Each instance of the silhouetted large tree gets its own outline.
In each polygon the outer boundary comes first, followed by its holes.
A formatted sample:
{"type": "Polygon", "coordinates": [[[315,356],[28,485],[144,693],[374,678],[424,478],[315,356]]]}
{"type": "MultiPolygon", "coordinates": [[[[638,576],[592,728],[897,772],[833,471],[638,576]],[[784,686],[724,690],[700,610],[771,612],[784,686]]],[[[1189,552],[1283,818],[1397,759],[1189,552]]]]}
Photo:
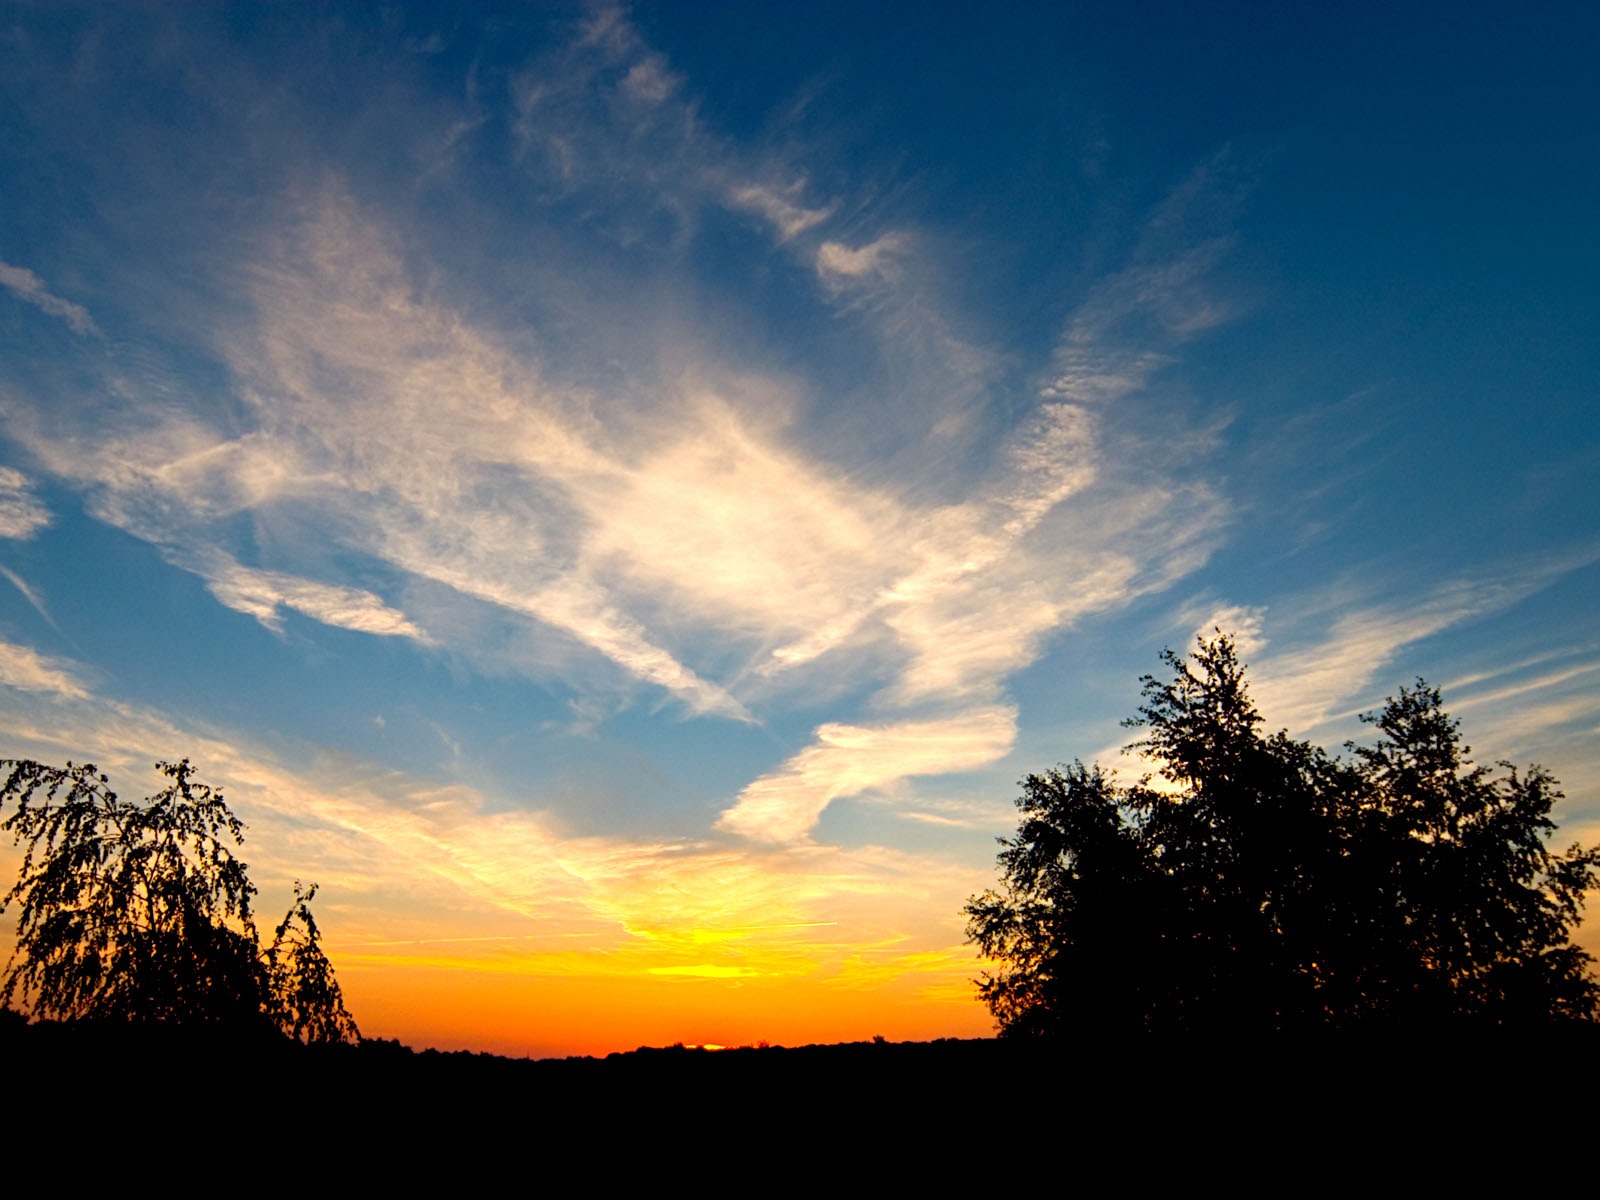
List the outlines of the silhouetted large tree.
{"type": "Polygon", "coordinates": [[[1600,987],[1589,972],[1591,958],[1568,941],[1586,891],[1597,883],[1600,848],[1548,851],[1555,781],[1538,767],[1496,775],[1471,763],[1437,691],[1420,682],[1368,718],[1378,738],[1343,762],[1281,733],[1264,738],[1232,640],[1220,634],[1187,659],[1167,651],[1171,679],[1144,678],[1144,704],[1130,724],[1147,732],[1135,745],[1156,763],[1159,776],[1125,787],[1081,763],[1024,779],[1019,830],[999,855],[1004,887],[970,899],[968,934],[997,966],[978,986],[1004,1034],[1049,1036],[1084,1028],[1220,1034],[1455,1023],[1489,1027],[1597,1019],[1600,987]]]}
{"type": "Polygon", "coordinates": [[[15,947],[0,985],[0,1000],[7,1004],[20,995],[37,1015],[48,1018],[269,1029],[306,1041],[355,1041],[359,1036],[322,947],[308,904],[316,890],[296,888],[294,902],[266,952],[261,949],[250,903],[256,891],[234,851],[242,841],[242,824],[229,810],[221,793],[195,780],[189,762],[157,763],[170,785],[140,805],[120,799],[92,764],[60,768],[25,760],[0,762],[7,774],[0,796],[0,810],[10,801],[16,809],[0,824],[25,850],[17,881],[0,902],[0,911],[14,904],[19,908],[15,947]]]}

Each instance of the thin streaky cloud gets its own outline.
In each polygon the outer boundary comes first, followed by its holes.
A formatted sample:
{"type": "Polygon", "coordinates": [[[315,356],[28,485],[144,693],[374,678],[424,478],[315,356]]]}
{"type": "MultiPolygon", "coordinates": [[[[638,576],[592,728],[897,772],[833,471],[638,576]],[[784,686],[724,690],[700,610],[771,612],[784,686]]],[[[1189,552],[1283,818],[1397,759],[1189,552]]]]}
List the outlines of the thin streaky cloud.
{"type": "MultiPolygon", "coordinates": [[[[1038,416],[1011,440],[995,485],[954,504],[909,507],[888,493],[846,484],[790,450],[723,396],[685,395],[666,444],[641,443],[541,381],[541,364],[510,355],[456,314],[417,295],[395,250],[399,235],[334,187],[302,206],[252,280],[259,326],[227,335],[223,349],[258,424],[233,436],[164,416],[143,436],[53,458],[97,489],[97,512],[179,554],[223,602],[277,628],[285,607],[334,625],[425,640],[415,622],[367,591],[313,583],[290,571],[241,564],[222,539],[224,519],[316,506],[346,544],[404,572],[564,632],[700,713],[753,720],[744,704],[685,664],[651,629],[718,617],[720,632],[745,639],[760,677],[779,679],[850,646],[894,667],[873,702],[883,714],[932,701],[994,705],[1008,676],[1035,661],[1048,637],[1086,614],[1120,604],[1203,562],[1205,534],[1217,511],[1202,491],[1094,492],[1104,458],[1097,405],[1139,389],[1169,358],[1168,349],[1137,350],[1139,316],[1168,310],[1181,290],[1196,287],[1214,255],[1184,253],[1171,268],[1141,264],[1092,293],[1067,324],[1038,416]]],[[[943,361],[964,356],[923,301],[894,295],[906,235],[894,233],[857,247],[827,241],[817,253],[818,270],[842,280],[875,279],[889,290],[872,317],[886,341],[915,329],[943,361]]],[[[797,785],[793,765],[750,785],[723,827],[755,831],[756,797],[788,796],[764,837],[792,841],[807,831],[838,788],[797,785]]],[[[582,92],[597,66],[567,60],[521,96],[524,132],[624,119],[558,99],[582,92]]],[[[681,138],[661,148],[695,169],[666,174],[669,189],[743,173],[685,111],[681,138]]],[[[801,208],[785,193],[748,184],[724,193],[774,220],[784,241],[820,221],[827,209],[801,208]]],[[[628,29],[611,21],[597,52],[648,67],[639,78],[666,78],[628,29]]],[[[833,723],[819,730],[820,762],[838,762],[833,723]]],[[[676,86],[645,89],[654,107],[679,103],[676,86]]],[[[882,765],[880,783],[904,778],[882,765]]]]}
{"type": "Polygon", "coordinates": [[[946,816],[941,814],[912,810],[907,810],[897,814],[903,819],[947,828],[970,829],[991,827],[997,822],[991,821],[981,821],[971,818],[946,816]]]}
{"type": "Polygon", "coordinates": [[[30,647],[0,641],[0,685],[27,692],[48,694],[70,700],[87,699],[89,694],[79,679],[76,670],[71,664],[41,654],[30,647]]]}
{"type": "Polygon", "coordinates": [[[789,759],[780,770],[749,785],[718,821],[718,827],[759,841],[787,843],[805,840],[826,807],[835,799],[852,796],[917,775],[940,775],[983,767],[1006,755],[1015,740],[1016,710],[994,706],[936,719],[869,726],[826,724],[816,730],[816,742],[789,759]]]}
{"type": "Polygon", "coordinates": [[[83,306],[61,298],[52,293],[42,280],[30,269],[0,262],[0,284],[17,298],[66,323],[77,334],[99,336],[100,331],[87,310],[83,306]]]}
{"type": "Polygon", "coordinates": [[[1561,670],[1545,673],[1537,677],[1498,687],[1491,690],[1473,692],[1452,703],[1452,708],[1467,711],[1478,707],[1499,705],[1508,700],[1537,692],[1549,691],[1600,672],[1600,661],[1592,661],[1561,670]]]}
{"type": "MultiPolygon", "coordinates": [[[[1385,680],[1382,672],[1404,650],[1423,640],[1506,608],[1550,585],[1577,565],[1569,556],[1530,565],[1524,563],[1495,575],[1449,582],[1405,607],[1372,602],[1361,608],[1348,596],[1340,603],[1347,608],[1324,637],[1300,645],[1274,629],[1275,624],[1293,625],[1288,616],[1275,623],[1273,609],[1293,610],[1290,601],[1273,606],[1218,605],[1192,636],[1208,640],[1219,629],[1247,649],[1251,697],[1268,727],[1304,737],[1378,707],[1384,694],[1392,694],[1396,682],[1385,680]]],[[[1126,750],[1126,741],[1104,748],[1096,758],[1130,779],[1150,771],[1149,761],[1126,750]]],[[[1550,682],[1560,682],[1589,672],[1587,666],[1556,674],[1550,682]]],[[[1195,647],[1192,640],[1180,652],[1186,655],[1195,647]]],[[[1507,697],[1524,689],[1506,688],[1507,697]]],[[[1471,697],[1456,707],[1471,707],[1471,697]]]]}
{"type": "Polygon", "coordinates": [[[31,482],[21,471],[7,467],[0,467],[0,538],[27,540],[49,525],[52,519],[50,511],[33,493],[31,482]]]}
{"type": "MultiPolygon", "coordinates": [[[[872,619],[889,631],[905,656],[903,668],[874,697],[877,708],[890,711],[933,701],[992,702],[1001,697],[1004,680],[1037,660],[1048,638],[1092,613],[1113,609],[1198,567],[1223,510],[1202,488],[1186,497],[1154,482],[1136,499],[1120,489],[1095,490],[1106,458],[1098,408],[1144,387],[1167,358],[1166,351],[1137,349],[1149,326],[1128,331],[1141,315],[1170,307],[1177,292],[1201,284],[1202,267],[1215,261],[1210,253],[1183,255],[1181,270],[1141,268],[1089,297],[1067,322],[1049,380],[1040,390],[1041,406],[1007,448],[1000,486],[928,514],[916,530],[912,562],[857,619],[837,619],[774,651],[772,668],[812,662],[854,637],[872,619]]],[[[831,801],[866,789],[848,787],[852,726],[820,726],[813,744],[745,789],[719,822],[720,828],[776,843],[805,839],[831,801]]],[[[873,786],[886,787],[915,774],[942,774],[942,770],[915,770],[916,755],[887,752],[873,759],[873,786]]],[[[992,762],[1010,749],[994,739],[984,763],[953,753],[949,772],[992,762]]],[[[864,272],[874,267],[873,255],[853,258],[839,254],[838,266],[864,272]]],[[[987,720],[997,709],[973,709],[987,720]]]]}
{"type": "Polygon", "coordinates": [[[1383,605],[1350,611],[1335,620],[1327,636],[1313,644],[1262,656],[1253,665],[1252,687],[1259,706],[1269,722],[1301,735],[1345,715],[1345,708],[1379,680],[1381,672],[1403,648],[1441,632],[1504,609],[1548,586],[1571,568],[1561,561],[1514,569],[1500,575],[1452,581],[1404,606],[1383,605]]]}
{"type": "Polygon", "coordinates": [[[853,247],[837,241],[824,241],[816,251],[816,268],[822,279],[833,287],[884,276],[892,271],[894,260],[905,248],[905,236],[889,232],[864,245],[853,247]]]}
{"type": "MultiPolygon", "coordinates": [[[[1508,705],[1496,712],[1492,732],[1496,754],[1516,754],[1521,747],[1546,743],[1575,734],[1591,743],[1600,729],[1600,695],[1590,686],[1575,694],[1554,698],[1543,702],[1508,705]]],[[[1565,774],[1561,781],[1571,796],[1580,800],[1580,804],[1588,802],[1600,780],[1591,774],[1580,779],[1565,774]]]]}
{"type": "Polygon", "coordinates": [[[743,184],[729,189],[725,201],[731,209],[755,213],[765,218],[783,241],[788,241],[824,222],[833,214],[834,206],[815,208],[806,207],[794,198],[803,191],[804,184],[795,184],[781,190],[757,184],[743,184]]]}
{"type": "Polygon", "coordinates": [[[29,604],[49,626],[59,634],[65,635],[44,602],[43,598],[25,579],[8,567],[0,565],[0,575],[13,585],[29,604]]]}
{"type": "Polygon", "coordinates": [[[636,98],[650,104],[660,104],[669,98],[677,88],[680,81],[665,65],[665,59],[659,55],[650,55],[631,66],[622,82],[623,89],[636,98]]]}
{"type": "Polygon", "coordinates": [[[1529,669],[1559,660],[1594,655],[1600,647],[1594,644],[1582,644],[1548,651],[1521,658],[1509,664],[1450,677],[1440,685],[1442,690],[1451,694],[1466,691],[1488,681],[1521,674],[1529,669]]]}
{"type": "MultiPolygon", "coordinates": [[[[259,412],[260,426],[231,440],[183,423],[84,453],[35,447],[61,469],[88,473],[109,519],[167,545],[206,544],[213,523],[236,512],[306,504],[343,516],[336,526],[356,547],[401,569],[569,633],[644,680],[671,690],[697,711],[750,719],[748,709],[653,638],[638,604],[671,605],[698,622],[715,612],[756,640],[808,635],[770,650],[766,663],[790,671],[842,644],[873,620],[911,657],[885,698],[900,704],[933,694],[990,699],[1002,678],[1030,662],[1048,631],[1151,584],[1141,562],[1083,545],[1078,570],[1044,573],[1023,542],[1052,511],[1096,481],[1096,419],[1081,407],[1052,401],[1013,443],[1000,495],[920,512],[834,479],[783,447],[723,398],[687,396],[665,446],[630,446],[560,394],[538,387],[538,365],[519,363],[450,313],[419,302],[373,223],[334,195],[310,210],[305,226],[256,277],[262,324],[253,339],[230,342],[230,360],[259,412]]],[[[415,625],[359,596],[291,589],[282,579],[214,571],[199,564],[224,602],[272,623],[282,602],[318,619],[376,632],[414,633],[415,625]]],[[[1106,499],[1102,503],[1150,521],[1156,561],[1167,555],[1160,526],[1182,513],[1106,499]]],[[[1126,535],[1128,520],[1120,515],[1106,532],[1126,535]]]]}
{"type": "Polygon", "coordinates": [[[1188,642],[1190,647],[1200,640],[1209,640],[1220,632],[1230,637],[1238,653],[1248,663],[1269,645],[1264,632],[1267,610],[1260,606],[1223,605],[1212,610],[1209,615],[1199,622],[1188,642]]]}
{"type": "Polygon", "coordinates": [[[291,609],[329,626],[382,636],[402,636],[427,645],[433,640],[399,611],[387,605],[376,594],[357,588],[326,584],[280,572],[248,568],[218,553],[207,554],[203,574],[210,591],[226,606],[256,618],[263,625],[279,633],[283,628],[282,610],[291,609]]]}

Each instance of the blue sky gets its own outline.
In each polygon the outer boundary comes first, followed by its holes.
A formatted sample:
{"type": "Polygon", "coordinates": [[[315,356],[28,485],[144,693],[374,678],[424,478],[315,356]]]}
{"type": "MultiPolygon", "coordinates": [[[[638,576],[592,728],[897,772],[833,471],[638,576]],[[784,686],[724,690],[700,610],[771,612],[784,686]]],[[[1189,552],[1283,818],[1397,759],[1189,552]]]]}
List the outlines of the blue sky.
{"type": "Polygon", "coordinates": [[[1317,13],[1263,5],[707,5],[0,6],[0,734],[7,755],[97,761],[137,793],[154,758],[190,755],[244,813],[264,894],[314,876],[331,949],[369,1032],[532,1053],[667,1041],[982,1032],[959,906],[989,882],[1019,776],[1074,757],[1117,760],[1142,673],[1216,624],[1240,636],[1268,725],[1333,746],[1361,732],[1357,715],[1420,674],[1442,686],[1480,760],[1541,761],[1567,785],[1561,838],[1600,836],[1600,561],[1595,96],[1599,18],[1590,6],[1354,5],[1317,13]],[[602,1034],[552,1033],[579,977],[627,995],[602,1034]],[[490,991],[504,1007],[476,1024],[459,1014],[490,991]]]}

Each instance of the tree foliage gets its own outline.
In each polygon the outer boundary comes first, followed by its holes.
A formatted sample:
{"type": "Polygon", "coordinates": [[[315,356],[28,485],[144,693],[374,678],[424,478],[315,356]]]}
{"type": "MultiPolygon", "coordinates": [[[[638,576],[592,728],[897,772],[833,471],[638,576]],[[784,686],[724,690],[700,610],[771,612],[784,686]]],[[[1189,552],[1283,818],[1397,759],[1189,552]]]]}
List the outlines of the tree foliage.
{"type": "Polygon", "coordinates": [[[0,985],[0,1003],[21,999],[40,1017],[154,1024],[274,1028],[301,1041],[356,1041],[359,1035],[322,949],[309,905],[316,889],[296,887],[294,902],[266,952],[262,951],[251,905],[256,892],[236,851],[243,841],[243,825],[228,808],[221,792],[197,781],[187,759],[158,765],[169,785],[140,805],[120,799],[92,763],[59,768],[28,760],[6,760],[0,807],[12,801],[16,808],[0,825],[24,850],[17,880],[0,902],[0,911],[17,905],[16,943],[0,985]]]}
{"type": "Polygon", "coordinates": [[[1420,681],[1367,719],[1377,736],[1345,762],[1281,733],[1264,737],[1233,642],[1220,633],[1187,659],[1167,651],[1168,680],[1145,676],[1135,744],[1160,770],[1129,787],[1080,762],[1024,779],[1019,830],[998,855],[1003,885],[968,901],[969,936],[999,968],[980,979],[979,990],[1004,1034],[1049,1036],[1090,1023],[1102,1029],[1211,1033],[1396,1027],[1421,1023],[1517,1026],[1600,1018],[1600,994],[1588,955],[1569,942],[1585,893],[1600,879],[1600,847],[1550,852],[1551,807],[1562,795],[1547,772],[1500,763],[1501,774],[1471,763],[1437,691],[1420,681]]]}
{"type": "Polygon", "coordinates": [[[280,1029],[294,1039],[310,1043],[329,1043],[360,1040],[356,1024],[346,1008],[330,962],[320,945],[320,934],[309,906],[317,890],[316,884],[304,887],[296,881],[292,906],[276,929],[272,944],[267,953],[268,991],[273,1007],[272,1016],[280,1029]]]}

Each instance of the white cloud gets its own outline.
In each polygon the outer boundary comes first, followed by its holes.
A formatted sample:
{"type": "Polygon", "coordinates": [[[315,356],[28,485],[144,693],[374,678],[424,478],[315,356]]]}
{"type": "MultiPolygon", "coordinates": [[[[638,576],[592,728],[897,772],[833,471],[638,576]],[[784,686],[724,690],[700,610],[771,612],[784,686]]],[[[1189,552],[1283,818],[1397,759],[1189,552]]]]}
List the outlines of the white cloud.
{"type": "Polygon", "coordinates": [[[906,240],[903,235],[890,233],[860,247],[852,247],[837,241],[825,241],[818,247],[815,260],[818,273],[827,282],[835,285],[847,282],[860,282],[870,278],[887,275],[891,270],[895,257],[904,250],[906,240]]]}
{"type": "Polygon", "coordinates": [[[1107,353],[1103,347],[1088,347],[1069,340],[1056,352],[1053,376],[1041,391],[1047,399],[1064,399],[1087,405],[1106,404],[1138,390],[1143,386],[1151,375],[1168,361],[1162,354],[1126,351],[1107,353]]]}
{"type": "Polygon", "coordinates": [[[1530,677],[1521,674],[1530,666],[1569,656],[1570,652],[1551,652],[1498,671],[1480,673],[1449,681],[1441,689],[1453,695],[1472,688],[1479,683],[1513,674],[1520,676],[1513,682],[1503,682],[1489,690],[1472,690],[1465,700],[1456,701],[1454,707],[1465,708],[1501,704],[1510,699],[1563,687],[1575,680],[1584,678],[1600,670],[1600,663],[1590,660],[1530,677]]]}
{"type": "Polygon", "coordinates": [[[681,76],[672,70],[665,56],[651,49],[620,10],[607,10],[588,24],[588,32],[574,43],[555,47],[512,83],[518,116],[514,128],[524,152],[524,164],[542,188],[587,195],[591,202],[585,221],[605,237],[628,244],[649,238],[653,219],[668,215],[675,239],[694,226],[700,210],[711,206],[761,217],[781,244],[796,238],[829,219],[838,205],[808,201],[806,177],[775,154],[744,154],[705,126],[681,76]]]}
{"type": "Polygon", "coordinates": [[[312,214],[304,242],[257,276],[262,326],[228,352],[259,424],[241,436],[224,440],[191,417],[152,408],[142,432],[106,429],[104,440],[39,435],[33,444],[50,467],[91,487],[96,514],[165,547],[175,562],[206,577],[218,599],[275,627],[284,605],[329,624],[428,641],[413,622],[364,590],[309,582],[287,572],[241,567],[222,544],[224,519],[243,509],[326,526],[346,544],[412,574],[570,634],[644,680],[674,692],[695,711],[749,720],[745,707],[663,649],[628,606],[639,594],[662,586],[760,629],[771,612],[789,606],[778,619],[797,626],[809,604],[830,603],[825,579],[800,588],[807,564],[819,570],[831,548],[807,537],[809,559],[770,540],[787,525],[848,527],[852,513],[809,469],[764,440],[724,405],[706,404],[662,451],[651,453],[609,436],[574,398],[539,389],[536,370],[492,347],[450,313],[420,305],[406,290],[397,263],[341,200],[312,214]]]}
{"type": "MultiPolygon", "coordinates": [[[[1209,639],[1217,628],[1233,635],[1242,655],[1248,656],[1248,682],[1253,699],[1267,726],[1301,736],[1374,707],[1403,680],[1386,680],[1382,673],[1404,649],[1422,640],[1517,603],[1593,557],[1581,556],[1519,564],[1498,573],[1455,579],[1404,603],[1377,601],[1347,589],[1300,606],[1285,598],[1275,603],[1270,621],[1267,608],[1220,604],[1199,625],[1194,636],[1209,639]],[[1267,630],[1274,629],[1270,651],[1267,630]]],[[[1594,667],[1586,664],[1470,697],[1465,705],[1488,704],[1511,698],[1524,690],[1539,691],[1587,674],[1594,667]]],[[[1472,674],[1449,685],[1461,689],[1494,676],[1494,672],[1472,674]]],[[[1133,759],[1122,759],[1123,767],[1132,767],[1133,759]]]]}
{"type": "Polygon", "coordinates": [[[1014,537],[1030,530],[1056,505],[1093,485],[1100,467],[1096,417],[1088,410],[1078,405],[1047,401],[1011,448],[1012,482],[1002,501],[1014,511],[1003,527],[1006,533],[1014,537]]]}
{"type": "Polygon", "coordinates": [[[730,189],[725,197],[728,206],[736,210],[752,212],[765,218],[785,241],[793,238],[828,219],[834,207],[809,208],[792,199],[803,189],[803,185],[793,185],[782,190],[759,184],[741,184],[730,189]]]}
{"type": "Polygon", "coordinates": [[[219,553],[207,556],[202,574],[213,594],[225,605],[253,617],[270,629],[282,631],[281,609],[290,608],[326,625],[383,636],[402,636],[427,644],[432,640],[400,612],[388,606],[378,596],[362,589],[321,583],[285,573],[248,568],[219,553]]]}
{"type": "Polygon", "coordinates": [[[1545,585],[1552,577],[1547,569],[1535,569],[1498,578],[1456,580],[1411,603],[1357,608],[1335,619],[1329,632],[1314,642],[1260,657],[1252,665],[1252,693],[1268,724],[1300,735],[1347,714],[1351,705],[1372,706],[1368,690],[1400,649],[1471,619],[1505,607],[1545,585]]]}
{"type": "Polygon", "coordinates": [[[650,55],[633,64],[624,78],[622,86],[633,97],[652,105],[659,104],[668,99],[676,89],[679,82],[675,75],[666,68],[665,61],[660,55],[650,55]]]}
{"type": "Polygon", "coordinates": [[[1231,638],[1241,658],[1248,660],[1266,647],[1267,641],[1263,631],[1267,608],[1235,605],[1223,605],[1215,608],[1199,623],[1189,644],[1194,645],[1196,639],[1211,640],[1219,631],[1231,638]]]}
{"type": "Polygon", "coordinates": [[[43,655],[28,647],[0,641],[0,685],[28,692],[52,694],[67,699],[83,699],[88,694],[68,664],[43,655]]]}
{"type": "MultiPolygon", "coordinates": [[[[1522,564],[1501,574],[1454,580],[1406,604],[1375,602],[1351,593],[1298,608],[1286,599],[1273,604],[1279,619],[1269,622],[1266,608],[1220,604],[1199,626],[1195,636],[1210,639],[1216,627],[1234,635],[1242,654],[1249,656],[1247,681],[1252,699],[1267,728],[1302,737],[1347,721],[1353,725],[1357,713],[1380,708],[1384,696],[1404,681],[1385,679],[1382,673],[1407,646],[1518,602],[1587,558],[1522,564]],[[1342,613],[1326,625],[1330,604],[1342,613]],[[1308,638],[1294,635],[1309,628],[1317,631],[1308,638]],[[1268,650],[1267,630],[1275,625],[1271,646],[1268,650]]],[[[1131,780],[1152,769],[1152,763],[1117,744],[1102,749],[1096,759],[1131,780]]],[[[1589,709],[1581,699],[1576,705],[1556,703],[1546,715],[1578,720],[1589,709]]],[[[1530,683],[1529,690],[1540,690],[1578,676],[1562,673],[1530,683]]],[[[1480,701],[1510,698],[1516,688],[1480,701]]],[[[1530,726],[1516,725],[1516,732],[1525,733],[1530,726]]]]}
{"type": "MultiPolygon", "coordinates": [[[[996,703],[1006,677],[1035,660],[1050,636],[1081,618],[1168,582],[1198,562],[1219,514],[1214,496],[1133,474],[1106,479],[1103,415],[1048,388],[1038,412],[1000,447],[991,470],[959,501],[929,505],[847,478],[788,442],[786,388],[704,365],[639,403],[545,384],[540,362],[508,352],[453,311],[417,296],[384,229],[337,192],[318,196],[254,272],[247,273],[260,321],[223,341],[249,421],[228,436],[168,404],[146,406],[119,428],[97,426],[72,436],[38,434],[30,446],[50,468],[89,488],[95,513],[164,547],[175,562],[202,575],[222,602],[276,628],[286,607],[330,625],[430,642],[416,621],[363,588],[312,580],[272,562],[245,568],[228,542],[231,518],[242,513],[315,541],[306,548],[315,562],[352,550],[518,619],[556,629],[701,714],[753,719],[732,686],[803,686],[808,664],[851,646],[882,711],[933,702],[996,703]],[[724,683],[688,665],[685,650],[710,638],[724,683]]],[[[1075,362],[1092,371],[1097,350],[1087,319],[1071,324],[1075,362]]],[[[1116,341],[1099,351],[1114,371],[1127,355],[1116,341]]],[[[429,631],[465,628],[444,614],[429,631]]]]}
{"type": "Polygon", "coordinates": [[[1198,245],[1174,250],[1168,257],[1134,263],[1096,284],[1069,320],[1056,349],[1051,377],[1042,395],[1089,405],[1107,405],[1141,389],[1157,371],[1171,362],[1173,348],[1227,319],[1227,310],[1207,292],[1208,274],[1229,247],[1226,239],[1214,238],[1198,245]]]}
{"type": "Polygon", "coordinates": [[[577,497],[594,529],[587,553],[644,591],[681,596],[684,604],[762,636],[797,633],[836,620],[868,599],[891,568],[885,531],[907,518],[888,496],[845,482],[782,446],[724,402],[708,397],[693,404],[667,443],[638,462],[577,485],[577,497]]]}
{"type": "MultiPolygon", "coordinates": [[[[1092,292],[1064,326],[1046,377],[1013,429],[994,428],[1000,356],[955,333],[931,238],[908,226],[864,243],[807,237],[836,207],[808,196],[805,172],[765,152],[743,156],[704,129],[685,87],[616,10],[605,10],[580,42],[555,49],[514,84],[525,167],[545,195],[584,194],[583,210],[624,244],[640,215],[686,221],[707,204],[760,215],[878,356],[888,394],[849,397],[881,417],[890,458],[874,453],[871,476],[828,429],[831,398],[798,379],[729,364],[674,321],[644,333],[606,298],[578,310],[604,349],[534,348],[544,327],[518,310],[503,330],[460,304],[422,248],[331,180],[277,207],[283,226],[255,235],[252,262],[225,264],[250,306],[250,318],[211,331],[233,389],[229,406],[129,382],[114,413],[36,410],[16,433],[51,471],[81,487],[93,514],[159,546],[172,562],[201,575],[221,602],[277,629],[290,608],[329,625],[438,644],[481,663],[482,644],[538,646],[504,659],[502,669],[559,670],[591,713],[624,701],[634,680],[663,689],[690,713],[748,721],[787,689],[853,691],[883,731],[916,727],[928,711],[1005,712],[1004,684],[1077,620],[1168,584],[1203,561],[1225,509],[1207,488],[1177,480],[1124,429],[1113,401],[1145,386],[1194,323],[1165,319],[1197,285],[1206,256],[1181,255],[1172,270],[1143,262],[1092,292]],[[402,602],[328,575],[332,563],[371,562],[402,602]]],[[[809,828],[821,808],[791,789],[784,838],[809,828]]],[[[564,286],[588,291],[588,259],[564,286]]]]}
{"type": "Polygon", "coordinates": [[[761,841],[787,843],[804,840],[830,802],[894,783],[909,776],[943,774],[982,767],[1008,754],[1015,739],[1016,711],[1011,707],[991,706],[940,718],[866,726],[830,723],[818,727],[815,743],[792,757],[777,771],[750,784],[717,823],[720,828],[761,841]]]}
{"type": "Polygon", "coordinates": [[[527,610],[533,616],[571,634],[648,683],[655,684],[678,696],[696,715],[711,715],[748,722],[754,719],[744,705],[719,686],[704,679],[651,641],[642,625],[617,610],[603,593],[580,580],[567,585],[550,588],[535,597],[527,610]]]}
{"type": "Polygon", "coordinates": [[[0,262],[0,284],[18,298],[65,322],[75,332],[82,335],[98,335],[99,331],[88,311],[80,305],[60,298],[51,293],[42,280],[32,270],[0,262]]]}
{"type": "Polygon", "coordinates": [[[22,540],[30,538],[41,529],[50,525],[51,513],[32,493],[30,482],[24,474],[12,468],[0,466],[0,537],[22,540]]]}
{"type": "Polygon", "coordinates": [[[0,566],[0,575],[13,585],[35,611],[54,629],[60,634],[60,629],[39,593],[21,576],[7,567],[0,566]]]}

